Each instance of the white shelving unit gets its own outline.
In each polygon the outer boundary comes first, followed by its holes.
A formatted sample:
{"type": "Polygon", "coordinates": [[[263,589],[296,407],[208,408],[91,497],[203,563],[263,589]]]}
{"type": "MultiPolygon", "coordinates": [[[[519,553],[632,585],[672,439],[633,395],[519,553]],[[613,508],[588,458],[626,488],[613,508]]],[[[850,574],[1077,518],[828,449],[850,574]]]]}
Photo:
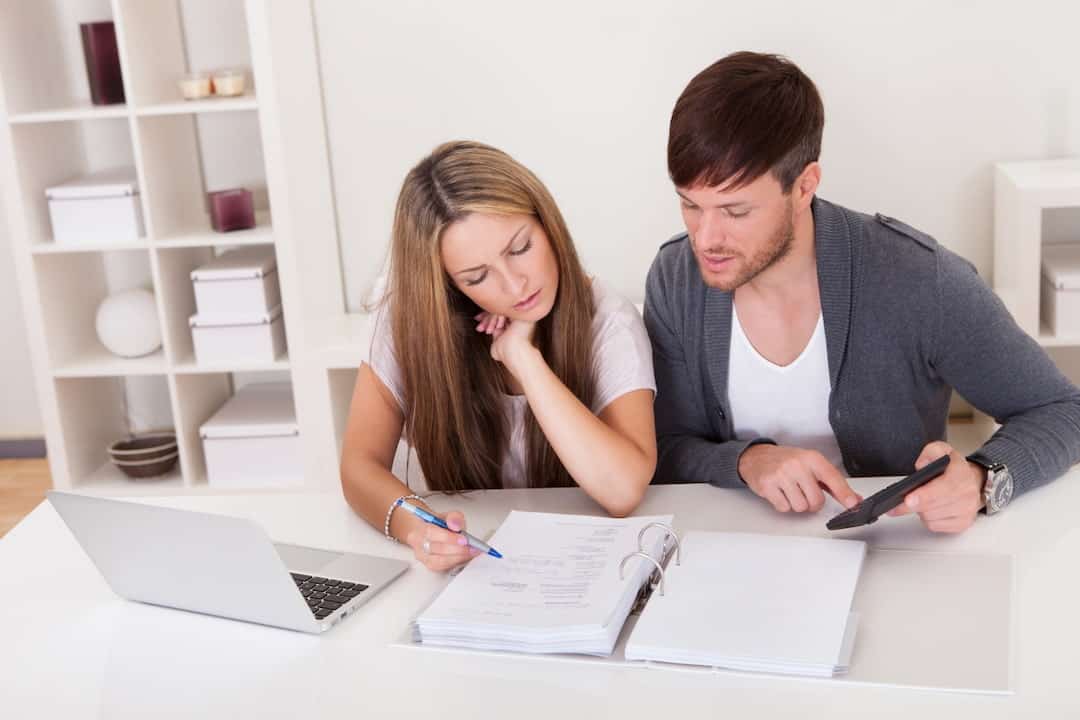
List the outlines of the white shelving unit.
{"type": "Polygon", "coordinates": [[[210,491],[198,428],[232,393],[235,373],[287,373],[293,384],[304,449],[306,487],[336,483],[336,462],[319,436],[329,425],[329,411],[310,389],[320,375],[306,368],[324,334],[320,318],[340,311],[341,285],[310,4],[267,0],[225,0],[213,5],[175,0],[0,0],[0,181],[31,348],[54,486],[107,493],[210,491]],[[275,246],[289,352],[272,363],[204,366],[195,364],[188,318],[196,310],[189,273],[224,248],[255,243],[275,246]],[[137,242],[71,247],[53,242],[44,189],[88,172],[124,165],[136,167],[147,234],[137,242]],[[181,456],[175,472],[161,478],[133,482],[107,463],[106,445],[126,434],[124,387],[135,377],[151,382],[166,397],[181,456]],[[184,102],[176,80],[191,67],[191,45],[204,30],[220,41],[221,27],[185,26],[185,9],[195,16],[224,12],[236,22],[237,45],[251,49],[244,65],[251,67],[255,90],[241,97],[184,102]],[[98,304],[111,293],[135,285],[154,289],[164,346],[146,358],[126,359],[112,355],[98,342],[93,325],[98,304]],[[245,162],[231,160],[234,152],[261,159],[260,176],[239,184],[266,191],[255,229],[223,234],[212,231],[205,204],[212,169],[231,178],[245,162]],[[109,19],[115,22],[127,103],[100,107],[91,105],[77,24],[109,19]],[[208,149],[215,121],[228,127],[214,149],[208,149]],[[303,263],[295,244],[304,244],[303,263]]]}
{"type": "MultiPolygon", "coordinates": [[[[1040,322],[1040,269],[1043,244],[1049,240],[1046,230],[1046,214],[1072,208],[1080,209],[1080,157],[1047,161],[1000,163],[995,166],[994,268],[993,287],[1023,329],[1045,347],[1065,347],[1080,346],[1080,336],[1055,336],[1040,322]]],[[[1080,243],[1080,231],[1075,231],[1072,241],[1080,243]]]]}

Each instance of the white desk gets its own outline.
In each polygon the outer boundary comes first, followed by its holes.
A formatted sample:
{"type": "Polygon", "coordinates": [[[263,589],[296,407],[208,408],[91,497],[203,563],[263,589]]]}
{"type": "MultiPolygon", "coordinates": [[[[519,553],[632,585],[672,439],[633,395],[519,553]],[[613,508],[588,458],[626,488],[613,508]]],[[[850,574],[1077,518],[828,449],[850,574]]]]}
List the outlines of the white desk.
{"type": "MultiPolygon", "coordinates": [[[[1080,535],[1075,517],[1080,506],[1080,469],[1019,500],[1002,516],[981,519],[960,537],[932,536],[912,518],[888,519],[852,534],[874,545],[928,550],[1015,553],[1015,696],[989,696],[844,685],[826,681],[671,671],[515,658],[478,657],[393,647],[409,619],[428,602],[445,580],[417,565],[326,636],[317,637],[126,602],[114,596],[46,501],[0,542],[0,713],[9,718],[296,717],[320,713],[337,718],[404,716],[668,718],[695,717],[875,717],[1054,718],[1080,715],[1074,660],[1080,639],[1080,535]]],[[[391,545],[356,517],[337,494],[153,498],[153,503],[252,517],[277,540],[410,558],[405,548],[391,545]]],[[[835,504],[815,516],[779,515],[747,492],[696,486],[651,487],[640,514],[674,512],[678,529],[718,529],[825,536],[824,522],[835,504]]],[[[596,513],[598,509],[577,489],[495,491],[461,498],[433,498],[436,508],[464,508],[473,530],[493,530],[509,508],[596,513]]],[[[866,494],[883,484],[879,481],[856,481],[856,488],[866,494]]],[[[911,633],[920,632],[918,618],[911,619],[911,633]]]]}

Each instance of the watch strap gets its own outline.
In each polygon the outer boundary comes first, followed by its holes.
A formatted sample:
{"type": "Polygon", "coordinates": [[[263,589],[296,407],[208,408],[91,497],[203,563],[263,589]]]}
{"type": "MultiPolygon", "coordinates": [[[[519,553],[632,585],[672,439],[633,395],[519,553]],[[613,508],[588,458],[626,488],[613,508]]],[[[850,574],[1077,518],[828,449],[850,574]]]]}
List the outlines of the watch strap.
{"type": "Polygon", "coordinates": [[[977,450],[966,457],[967,460],[981,466],[989,472],[995,471],[1005,466],[1003,463],[997,462],[990,459],[983,455],[977,450]]]}

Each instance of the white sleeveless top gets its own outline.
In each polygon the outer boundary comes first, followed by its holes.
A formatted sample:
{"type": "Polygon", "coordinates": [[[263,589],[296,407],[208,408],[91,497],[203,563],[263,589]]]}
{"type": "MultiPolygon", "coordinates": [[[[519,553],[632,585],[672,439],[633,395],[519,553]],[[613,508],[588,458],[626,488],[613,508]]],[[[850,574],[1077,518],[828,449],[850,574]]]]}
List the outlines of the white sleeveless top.
{"type": "MultiPolygon", "coordinates": [[[[650,342],[641,317],[635,306],[609,288],[596,277],[591,283],[596,311],[592,323],[594,364],[596,376],[596,397],[589,409],[598,416],[612,401],[634,390],[645,389],[656,391],[650,342]]],[[[510,434],[507,452],[502,464],[502,487],[527,487],[524,414],[527,402],[524,395],[502,395],[502,404],[507,415],[510,434]]],[[[382,303],[376,315],[374,336],[368,364],[394,397],[400,408],[404,409],[401,371],[396,359],[386,303],[382,303]]]]}
{"type": "Polygon", "coordinates": [[[780,445],[816,450],[841,471],[845,473],[840,450],[828,418],[828,405],[831,388],[823,321],[820,315],[812,336],[800,355],[789,365],[779,366],[760,355],[747,338],[732,303],[732,325],[728,379],[728,393],[735,434],[738,439],[770,438],[780,445]]]}

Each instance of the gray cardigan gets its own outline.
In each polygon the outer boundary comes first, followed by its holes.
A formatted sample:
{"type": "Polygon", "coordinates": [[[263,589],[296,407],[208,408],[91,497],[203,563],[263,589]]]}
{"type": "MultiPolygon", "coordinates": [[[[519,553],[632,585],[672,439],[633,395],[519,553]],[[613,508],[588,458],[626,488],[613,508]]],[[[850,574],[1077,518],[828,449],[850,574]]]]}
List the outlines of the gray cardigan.
{"type": "MultiPolygon", "coordinates": [[[[1057,477],[1080,460],[1080,392],[1063,376],[1039,345],[1018,327],[1007,310],[967,261],[937,244],[931,237],[887,216],[869,217],[816,198],[812,205],[818,273],[830,378],[829,419],[850,476],[905,475],[927,442],[944,439],[952,389],[1003,425],[980,451],[990,459],[1005,463],[1013,473],[1016,495],[1057,477]]],[[[654,482],[706,482],[725,487],[743,487],[736,466],[745,447],[767,439],[735,440],[727,392],[732,294],[705,286],[685,233],[661,246],[648,275],[644,319],[653,345],[657,390],[655,409],[659,456],[654,482]]]]}

